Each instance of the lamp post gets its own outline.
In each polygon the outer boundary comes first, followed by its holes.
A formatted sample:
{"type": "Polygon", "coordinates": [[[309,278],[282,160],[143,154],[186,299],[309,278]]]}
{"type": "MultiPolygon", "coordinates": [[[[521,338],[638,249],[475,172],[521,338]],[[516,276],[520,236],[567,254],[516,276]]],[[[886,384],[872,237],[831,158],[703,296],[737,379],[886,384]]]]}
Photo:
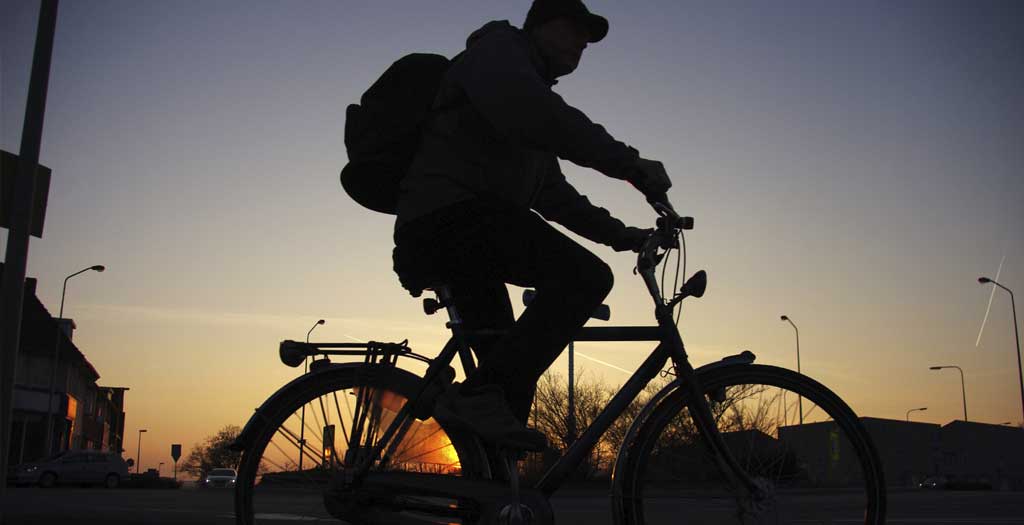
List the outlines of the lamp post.
{"type": "Polygon", "coordinates": [[[141,465],[141,434],[147,432],[147,429],[139,429],[138,434],[137,452],[136,459],[136,471],[137,475],[140,471],[141,465]]]}
{"type": "Polygon", "coordinates": [[[953,365],[944,365],[940,366],[934,366],[930,367],[930,370],[937,370],[955,368],[960,372],[962,388],[964,419],[965,422],[968,421],[967,414],[967,408],[965,388],[964,377],[963,370],[959,366],[953,365]]]}
{"type": "Polygon", "coordinates": [[[164,462],[159,462],[158,467],[158,477],[160,477],[161,469],[164,462]]]}
{"type": "MultiPolygon", "coordinates": [[[[55,392],[55,387],[60,346],[62,341],[60,324],[58,321],[55,336],[55,341],[50,378],[47,417],[46,450],[47,456],[53,453],[53,400],[55,392]]],[[[63,319],[63,314],[68,280],[82,273],[89,271],[104,272],[106,267],[102,265],[94,265],[81,270],[66,277],[63,284],[60,308],[58,319],[63,319]]]]}
{"type": "Polygon", "coordinates": [[[907,411],[906,416],[906,421],[909,422],[909,414],[916,411],[926,411],[928,407],[923,407],[919,408],[914,408],[907,411]]]}
{"type": "Polygon", "coordinates": [[[1020,381],[1020,385],[1022,408],[1022,414],[1024,414],[1024,373],[1021,366],[1020,341],[1014,297],[1013,292],[1009,289],[996,281],[986,277],[979,277],[978,282],[982,284],[992,283],[1010,294],[1016,341],[1016,353],[1018,364],[1018,370],[1020,381]]]}
{"type": "MultiPolygon", "coordinates": [[[[305,421],[304,423],[305,408],[305,404],[303,404],[301,412],[300,423],[300,437],[298,441],[298,450],[299,456],[298,469],[300,473],[302,470],[302,465],[303,461],[305,440],[304,439],[305,421]]],[[[316,327],[325,324],[325,319],[320,319],[308,330],[306,338],[306,342],[308,345],[311,333],[316,327]]],[[[308,373],[308,355],[304,360],[304,373],[308,373]]]]}
{"type": "MultiPolygon", "coordinates": [[[[786,315],[781,315],[780,320],[788,322],[794,328],[796,335],[796,347],[797,359],[798,373],[801,373],[800,355],[799,334],[799,330],[793,321],[786,315]]],[[[802,427],[803,421],[802,400],[802,396],[798,396],[799,423],[802,427]]]]}
{"type": "Polygon", "coordinates": [[[320,319],[311,327],[307,333],[306,341],[307,345],[309,342],[309,338],[312,331],[318,326],[326,324],[324,319],[320,319]]]}

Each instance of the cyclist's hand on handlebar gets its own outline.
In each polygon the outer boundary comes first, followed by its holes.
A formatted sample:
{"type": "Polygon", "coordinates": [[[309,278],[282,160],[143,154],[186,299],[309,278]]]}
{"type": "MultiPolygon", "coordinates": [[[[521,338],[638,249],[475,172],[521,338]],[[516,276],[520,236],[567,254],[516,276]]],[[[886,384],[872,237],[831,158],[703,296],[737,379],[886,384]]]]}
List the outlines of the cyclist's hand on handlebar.
{"type": "Polygon", "coordinates": [[[672,185],[662,162],[640,158],[634,165],[630,175],[626,178],[629,182],[646,196],[655,196],[665,194],[672,185]]]}
{"type": "Polygon", "coordinates": [[[654,229],[644,229],[633,227],[626,227],[622,234],[612,243],[612,247],[616,252],[633,251],[638,251],[647,237],[653,233],[654,229]]]}

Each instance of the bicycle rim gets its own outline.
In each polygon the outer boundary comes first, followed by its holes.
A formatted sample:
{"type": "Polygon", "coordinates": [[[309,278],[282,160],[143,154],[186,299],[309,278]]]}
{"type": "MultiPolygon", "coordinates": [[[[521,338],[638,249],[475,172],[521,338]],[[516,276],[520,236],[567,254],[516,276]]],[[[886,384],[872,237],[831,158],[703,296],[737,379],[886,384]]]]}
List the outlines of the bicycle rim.
{"type": "MultiPolygon", "coordinates": [[[[244,453],[239,471],[236,492],[236,516],[238,524],[261,525],[324,521],[339,522],[325,506],[325,496],[331,498],[339,479],[373,447],[404,405],[417,391],[419,378],[398,369],[378,370],[362,374],[358,368],[325,371],[323,379],[283,396],[276,406],[265,409],[265,423],[244,453]]],[[[434,418],[423,421],[413,419],[387,466],[382,468],[378,460],[373,468],[381,470],[453,475],[479,475],[479,460],[472,443],[448,433],[434,418]]]]}
{"type": "Polygon", "coordinates": [[[656,525],[672,523],[690,525],[740,523],[884,523],[885,489],[880,462],[873,444],[856,415],[830,390],[808,378],[782,368],[754,365],[741,365],[705,372],[700,378],[724,441],[732,456],[768,497],[759,501],[737,497],[689,414],[687,395],[682,388],[666,398],[650,415],[629,454],[633,463],[620,504],[626,523],[656,525]]]}

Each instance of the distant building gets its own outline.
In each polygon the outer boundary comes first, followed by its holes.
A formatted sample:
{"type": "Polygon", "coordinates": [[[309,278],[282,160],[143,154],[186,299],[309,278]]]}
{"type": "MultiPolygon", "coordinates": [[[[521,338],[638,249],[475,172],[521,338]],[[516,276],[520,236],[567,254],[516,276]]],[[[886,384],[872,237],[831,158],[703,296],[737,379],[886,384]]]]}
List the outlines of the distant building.
{"type": "MultiPolygon", "coordinates": [[[[864,417],[861,421],[872,438],[882,462],[888,487],[914,487],[929,476],[939,476],[951,482],[960,482],[974,486],[990,485],[993,489],[1024,490],[1024,429],[981,423],[954,421],[942,427],[936,424],[864,417]]],[[[820,422],[779,428],[779,441],[796,452],[812,485],[849,485],[859,480],[861,471],[850,443],[845,440],[834,422],[820,422]]]]}
{"type": "MultiPolygon", "coordinates": [[[[36,297],[36,279],[26,279],[19,353],[16,365],[9,464],[13,465],[45,457],[66,449],[90,449],[123,452],[125,387],[98,386],[100,375],[72,340],[75,325],[71,319],[55,319],[36,297]],[[53,401],[52,450],[46,450],[47,408],[54,353],[60,338],[53,401]]],[[[4,266],[0,262],[0,275],[4,266]]]]}
{"type": "Polygon", "coordinates": [[[934,466],[941,454],[940,427],[936,424],[866,417],[862,417],[861,420],[874,442],[882,461],[886,480],[889,487],[917,486],[927,475],[934,473],[934,466]]]}
{"type": "MultiPolygon", "coordinates": [[[[864,417],[859,419],[871,436],[882,462],[887,485],[891,487],[914,485],[931,472],[938,452],[938,425],[933,424],[864,417]]],[[[779,439],[786,447],[795,451],[812,485],[853,485],[861,480],[863,468],[859,465],[857,454],[836,423],[831,421],[788,426],[779,429],[779,439]]]]}
{"type": "Polygon", "coordinates": [[[990,484],[994,489],[1011,490],[1024,490],[1024,429],[1001,425],[962,421],[956,420],[942,427],[940,431],[942,453],[935,472],[951,481],[990,484]]]}

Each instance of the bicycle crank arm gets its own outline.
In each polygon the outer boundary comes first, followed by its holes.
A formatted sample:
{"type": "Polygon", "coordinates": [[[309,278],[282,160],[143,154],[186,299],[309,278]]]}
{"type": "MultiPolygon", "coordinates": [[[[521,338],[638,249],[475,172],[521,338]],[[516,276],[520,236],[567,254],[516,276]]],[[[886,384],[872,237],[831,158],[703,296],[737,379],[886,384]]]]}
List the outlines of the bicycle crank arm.
{"type": "Polygon", "coordinates": [[[325,496],[325,503],[333,516],[343,519],[375,524],[414,525],[443,523],[437,518],[454,518],[483,524],[498,523],[503,511],[507,514],[512,505],[523,505],[532,516],[531,525],[550,525],[554,523],[553,513],[544,494],[534,489],[520,488],[518,501],[506,483],[496,481],[461,478],[453,476],[404,472],[369,472],[357,487],[341,490],[325,496]]]}

